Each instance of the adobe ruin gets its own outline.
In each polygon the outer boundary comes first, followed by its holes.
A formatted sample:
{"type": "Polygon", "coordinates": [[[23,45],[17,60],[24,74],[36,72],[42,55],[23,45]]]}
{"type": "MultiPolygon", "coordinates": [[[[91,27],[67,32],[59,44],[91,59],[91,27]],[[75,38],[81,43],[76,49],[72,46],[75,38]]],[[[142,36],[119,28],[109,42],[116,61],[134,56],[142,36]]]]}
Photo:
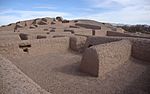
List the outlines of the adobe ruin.
{"type": "Polygon", "coordinates": [[[51,18],[47,17],[45,18],[41,18],[30,20],[22,21],[4,26],[0,26],[0,91],[3,94],[13,94],[17,93],[22,94],[101,94],[123,94],[121,93],[130,94],[137,94],[138,91],[142,94],[150,93],[149,89],[150,67],[150,37],[148,34],[146,35],[139,34],[139,35],[132,34],[120,28],[115,27],[108,23],[103,23],[90,20],[65,20],[61,17],[51,18]]]}

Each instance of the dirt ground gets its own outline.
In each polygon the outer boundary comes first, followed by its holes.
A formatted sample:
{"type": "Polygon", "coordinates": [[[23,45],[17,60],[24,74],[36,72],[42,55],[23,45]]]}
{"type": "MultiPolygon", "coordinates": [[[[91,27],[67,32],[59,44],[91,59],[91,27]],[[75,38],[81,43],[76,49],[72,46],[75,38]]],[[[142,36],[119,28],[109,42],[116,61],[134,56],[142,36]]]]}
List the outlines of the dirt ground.
{"type": "Polygon", "coordinates": [[[21,58],[15,59],[11,59],[12,62],[26,74],[38,84],[43,88],[53,94],[150,94],[150,64],[147,62],[140,61],[132,58],[125,64],[120,66],[118,69],[111,71],[108,75],[103,78],[99,77],[99,78],[89,76],[89,75],[80,72],[78,68],[79,68],[80,63],[81,59],[81,55],[71,53],[63,54],[54,54],[50,53],[48,54],[36,56],[28,56],[21,58]]]}

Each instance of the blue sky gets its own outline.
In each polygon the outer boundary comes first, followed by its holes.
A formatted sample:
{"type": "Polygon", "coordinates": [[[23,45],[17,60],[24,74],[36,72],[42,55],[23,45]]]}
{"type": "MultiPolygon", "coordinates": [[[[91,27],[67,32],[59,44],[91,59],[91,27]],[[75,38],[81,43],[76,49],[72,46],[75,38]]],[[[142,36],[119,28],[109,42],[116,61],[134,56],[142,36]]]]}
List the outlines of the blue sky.
{"type": "Polygon", "coordinates": [[[7,24],[21,20],[25,20],[30,19],[45,17],[51,17],[62,16],[63,18],[70,19],[91,19],[96,20],[102,22],[118,23],[129,24],[150,24],[150,0],[0,0],[0,25],[7,24]]]}

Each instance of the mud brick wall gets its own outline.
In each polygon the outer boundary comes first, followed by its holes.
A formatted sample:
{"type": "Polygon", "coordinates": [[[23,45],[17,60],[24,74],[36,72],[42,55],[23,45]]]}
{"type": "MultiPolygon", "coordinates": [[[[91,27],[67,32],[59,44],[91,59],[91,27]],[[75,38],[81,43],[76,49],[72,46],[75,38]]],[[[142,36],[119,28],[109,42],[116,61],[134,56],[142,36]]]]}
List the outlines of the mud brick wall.
{"type": "Polygon", "coordinates": [[[146,61],[150,62],[150,39],[140,38],[124,37],[109,37],[111,36],[107,37],[108,36],[104,37],[91,37],[87,38],[87,40],[85,44],[85,49],[87,49],[87,48],[95,45],[108,43],[111,42],[118,41],[123,39],[127,39],[127,40],[131,41],[132,45],[132,54],[131,52],[132,57],[137,58],[137,59],[146,61]]]}
{"type": "Polygon", "coordinates": [[[115,69],[119,66],[125,63],[126,63],[126,61],[130,58],[131,52],[131,46],[132,48],[130,41],[128,40],[122,40],[120,41],[114,42],[103,44],[98,45],[90,47],[91,48],[86,49],[84,53],[81,61],[80,70],[83,72],[91,74],[92,76],[96,76],[96,77],[100,76],[101,77],[106,75],[106,74],[114,69],[115,69]]]}
{"type": "Polygon", "coordinates": [[[20,70],[11,62],[8,59],[4,58],[0,55],[0,76],[1,74],[0,78],[0,82],[3,82],[0,85],[0,90],[1,94],[51,94],[43,89],[27,76],[20,70]]]}
{"type": "Polygon", "coordinates": [[[70,37],[70,41],[69,45],[71,50],[79,52],[83,52],[85,47],[84,48],[87,37],[83,36],[73,36],[75,37],[70,37]]]}

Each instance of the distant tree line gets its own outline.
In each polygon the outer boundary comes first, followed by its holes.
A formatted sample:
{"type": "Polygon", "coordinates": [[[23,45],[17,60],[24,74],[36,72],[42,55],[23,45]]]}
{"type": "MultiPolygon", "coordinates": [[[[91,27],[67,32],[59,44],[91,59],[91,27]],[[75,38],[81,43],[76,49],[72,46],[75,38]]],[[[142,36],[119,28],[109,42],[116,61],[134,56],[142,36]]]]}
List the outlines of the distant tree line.
{"type": "Polygon", "coordinates": [[[121,26],[116,26],[119,27],[120,27],[129,32],[134,33],[138,32],[150,34],[150,26],[146,25],[125,25],[121,26]]]}

